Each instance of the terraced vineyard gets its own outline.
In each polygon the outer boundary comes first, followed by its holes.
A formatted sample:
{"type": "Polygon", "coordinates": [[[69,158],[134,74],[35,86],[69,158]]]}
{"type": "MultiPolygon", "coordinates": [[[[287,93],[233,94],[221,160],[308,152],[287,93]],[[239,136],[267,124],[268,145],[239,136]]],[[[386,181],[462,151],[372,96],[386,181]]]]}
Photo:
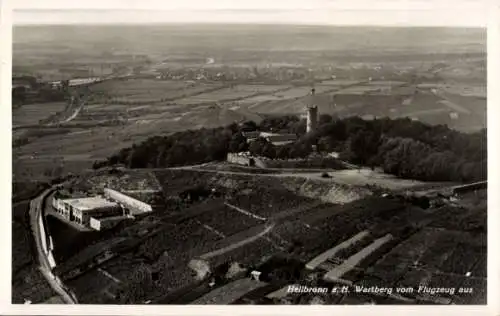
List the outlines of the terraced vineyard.
{"type": "MultiPolygon", "coordinates": [[[[412,301],[424,301],[429,304],[448,304],[482,303],[485,299],[485,258],[486,250],[485,235],[476,231],[467,232],[456,225],[472,215],[465,209],[458,210],[454,213],[440,212],[435,210],[428,211],[406,206],[394,201],[382,207],[384,201],[372,199],[372,207],[368,208],[368,200],[360,201],[343,206],[338,206],[336,212],[326,212],[314,220],[308,220],[308,216],[284,223],[274,230],[274,234],[285,240],[290,240],[300,247],[293,252],[298,258],[310,260],[317,255],[323,253],[310,268],[320,272],[320,278],[328,273],[334,274],[353,285],[387,287],[411,287],[414,291],[401,294],[403,298],[384,296],[365,295],[366,301],[381,304],[408,303],[412,301]],[[444,292],[429,296],[422,287],[422,292],[418,291],[419,286],[438,289],[447,288],[454,293],[444,292]],[[456,222],[445,219],[461,215],[456,222]],[[386,241],[374,246],[377,239],[386,241]],[[428,227],[429,222],[440,228],[428,227]],[[367,229],[368,234],[359,233],[363,229],[367,229]]],[[[328,302],[335,304],[356,304],[362,301],[362,295],[346,296],[328,302]]],[[[307,299],[286,295],[286,301],[304,304],[313,298],[307,299]]],[[[480,215],[481,211],[476,209],[474,214],[480,215]]]]}
{"type": "Polygon", "coordinates": [[[229,203],[262,217],[266,218],[283,211],[300,207],[302,205],[313,202],[314,200],[299,196],[288,190],[281,190],[259,187],[243,193],[236,194],[229,199],[229,203]]]}
{"type": "MultiPolygon", "coordinates": [[[[146,297],[138,291],[133,298],[119,298],[120,303],[127,300],[136,302],[188,287],[197,280],[189,263],[194,259],[205,261],[210,269],[215,269],[229,262],[237,262],[247,267],[259,267],[269,256],[287,254],[306,263],[319,256],[318,262],[307,270],[311,273],[319,273],[316,282],[330,284],[347,282],[353,285],[404,286],[416,287],[420,284],[446,282],[451,287],[460,287],[469,283],[480,284],[484,281],[485,267],[484,208],[472,200],[466,202],[476,207],[450,207],[422,209],[401,198],[365,197],[349,203],[333,204],[295,194],[294,187],[303,185],[303,181],[285,183],[283,179],[268,177],[257,178],[246,175],[225,175],[207,172],[181,170],[147,171],[147,181],[138,181],[135,176],[113,176],[112,183],[129,182],[129,186],[150,186],[155,183],[162,188],[167,201],[178,207],[158,211],[123,229],[118,235],[130,239],[137,238],[137,245],[121,251],[120,255],[99,267],[123,282],[122,292],[137,284],[150,294],[146,297]],[[150,289],[151,283],[139,281],[131,273],[136,265],[145,266],[146,280],[153,279],[154,289],[150,289]],[[196,188],[206,190],[208,195],[189,202],[182,201],[182,197],[196,188]],[[150,236],[140,237],[149,232],[150,236]]],[[[421,299],[420,293],[405,293],[406,300],[421,299]]],[[[464,302],[481,298],[466,294],[459,296],[464,302]]],[[[350,302],[353,298],[339,297],[334,302],[350,302]]],[[[106,179],[97,177],[92,182],[104,183],[106,179]]],[[[298,301],[305,302],[313,298],[296,297],[298,301]]],[[[386,302],[399,298],[383,297],[386,302]]],[[[437,297],[442,304],[445,297],[437,297]]]]}
{"type": "Polygon", "coordinates": [[[224,204],[218,206],[218,208],[205,213],[195,218],[199,222],[203,225],[212,228],[221,233],[223,237],[232,235],[236,233],[260,224],[262,222],[251,216],[242,213],[224,204]]]}

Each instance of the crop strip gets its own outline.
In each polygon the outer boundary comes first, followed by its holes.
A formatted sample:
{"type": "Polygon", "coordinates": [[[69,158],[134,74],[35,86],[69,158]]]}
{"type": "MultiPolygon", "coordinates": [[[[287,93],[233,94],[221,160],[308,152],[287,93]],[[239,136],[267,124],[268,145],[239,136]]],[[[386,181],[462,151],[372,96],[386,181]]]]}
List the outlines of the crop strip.
{"type": "Polygon", "coordinates": [[[349,239],[344,241],[336,246],[324,252],[316,257],[306,264],[306,267],[311,270],[313,270],[321,264],[331,258],[342,249],[345,249],[357,243],[369,235],[369,231],[363,231],[349,239]]]}
{"type": "Polygon", "coordinates": [[[346,260],[339,266],[325,274],[324,279],[328,281],[336,280],[342,277],[343,275],[351,270],[365,258],[382,246],[393,239],[392,234],[388,234],[383,237],[376,240],[368,246],[363,249],[357,253],[351,256],[346,260]]]}

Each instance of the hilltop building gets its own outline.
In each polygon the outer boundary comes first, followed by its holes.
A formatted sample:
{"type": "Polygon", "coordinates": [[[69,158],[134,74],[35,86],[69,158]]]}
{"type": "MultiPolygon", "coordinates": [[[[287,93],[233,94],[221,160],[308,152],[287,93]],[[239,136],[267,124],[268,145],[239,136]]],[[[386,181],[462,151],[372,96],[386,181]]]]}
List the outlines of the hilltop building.
{"type": "Polygon", "coordinates": [[[267,133],[261,133],[261,137],[265,138],[267,141],[272,143],[273,145],[278,146],[286,145],[295,142],[298,138],[296,134],[287,134],[267,133]]]}
{"type": "Polygon", "coordinates": [[[133,219],[133,216],[126,216],[121,215],[117,216],[104,217],[100,218],[92,217],[91,216],[89,224],[92,229],[99,231],[101,231],[112,228],[125,219],[133,219]]]}
{"type": "Polygon", "coordinates": [[[311,91],[311,103],[307,106],[306,110],[307,114],[307,118],[306,133],[309,133],[313,131],[317,128],[318,116],[318,106],[313,103],[315,92],[315,91],[314,87],[311,91]]]}
{"type": "MultiPolygon", "coordinates": [[[[151,203],[147,203],[136,198],[132,196],[132,192],[119,192],[115,190],[108,188],[104,188],[104,196],[108,199],[114,201],[120,205],[125,209],[132,215],[136,215],[144,213],[148,213],[153,211],[153,206],[151,203]]],[[[157,193],[156,191],[151,193],[157,193]]]]}
{"type": "Polygon", "coordinates": [[[133,219],[135,215],[151,212],[157,205],[155,198],[159,195],[157,190],[128,191],[120,192],[109,188],[105,188],[103,196],[64,199],[56,197],[53,198],[52,203],[56,215],[67,222],[73,223],[82,228],[91,228],[99,231],[111,228],[123,220],[128,219],[133,219]],[[151,195],[153,197],[149,199],[145,197],[151,195]]]}
{"type": "Polygon", "coordinates": [[[265,139],[269,142],[273,143],[273,145],[278,146],[280,146],[288,144],[295,142],[298,138],[296,134],[290,134],[274,133],[254,131],[252,132],[244,132],[242,133],[245,138],[247,138],[247,142],[250,143],[254,141],[258,138],[260,137],[265,139]]]}
{"type": "Polygon", "coordinates": [[[98,196],[96,197],[70,199],[61,199],[53,198],[53,206],[57,213],[67,220],[83,226],[89,226],[91,217],[99,218],[100,217],[122,215],[123,211],[119,204],[105,199],[98,196]]]}
{"type": "MultiPolygon", "coordinates": [[[[242,133],[245,138],[247,138],[247,142],[250,143],[254,141],[259,138],[265,138],[269,142],[273,143],[273,145],[278,146],[286,145],[294,142],[298,140],[297,134],[286,133],[288,134],[280,133],[275,133],[256,131],[243,131],[242,133]]],[[[318,107],[311,101],[309,105],[307,105],[306,110],[307,127],[306,132],[309,133],[313,131],[317,128],[318,120],[318,107]]],[[[311,100],[314,100],[315,90],[314,87],[311,91],[311,100]]]]}

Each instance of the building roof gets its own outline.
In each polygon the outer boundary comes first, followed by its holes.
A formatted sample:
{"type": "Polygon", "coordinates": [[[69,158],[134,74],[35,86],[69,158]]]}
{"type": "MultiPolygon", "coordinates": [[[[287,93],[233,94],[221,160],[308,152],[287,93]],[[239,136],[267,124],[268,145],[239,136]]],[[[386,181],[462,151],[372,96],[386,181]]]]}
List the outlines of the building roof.
{"type": "Polygon", "coordinates": [[[84,211],[89,211],[100,208],[118,207],[118,204],[97,196],[98,197],[92,197],[72,199],[66,199],[62,200],[63,203],[68,204],[74,208],[84,211]]]}
{"type": "Polygon", "coordinates": [[[267,137],[276,135],[280,135],[276,133],[266,132],[260,132],[259,136],[262,137],[267,137]]]}
{"type": "Polygon", "coordinates": [[[271,143],[275,146],[282,146],[294,143],[293,139],[292,141],[274,141],[271,143]]]}
{"type": "Polygon", "coordinates": [[[257,132],[257,134],[252,134],[251,133],[252,137],[245,135],[249,140],[254,139],[260,137],[266,138],[269,142],[292,142],[297,140],[298,138],[296,134],[273,133],[268,132],[257,132]]]}

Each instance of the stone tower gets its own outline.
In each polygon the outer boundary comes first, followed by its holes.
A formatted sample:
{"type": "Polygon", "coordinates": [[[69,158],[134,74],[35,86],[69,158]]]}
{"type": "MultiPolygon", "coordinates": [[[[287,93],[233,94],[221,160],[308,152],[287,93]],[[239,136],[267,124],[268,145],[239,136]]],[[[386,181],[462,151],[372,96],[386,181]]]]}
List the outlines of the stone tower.
{"type": "Polygon", "coordinates": [[[314,102],[315,89],[313,88],[311,91],[311,100],[310,104],[307,105],[307,110],[306,108],[307,114],[307,123],[306,132],[309,133],[315,130],[317,126],[318,118],[318,109],[314,102]]]}

